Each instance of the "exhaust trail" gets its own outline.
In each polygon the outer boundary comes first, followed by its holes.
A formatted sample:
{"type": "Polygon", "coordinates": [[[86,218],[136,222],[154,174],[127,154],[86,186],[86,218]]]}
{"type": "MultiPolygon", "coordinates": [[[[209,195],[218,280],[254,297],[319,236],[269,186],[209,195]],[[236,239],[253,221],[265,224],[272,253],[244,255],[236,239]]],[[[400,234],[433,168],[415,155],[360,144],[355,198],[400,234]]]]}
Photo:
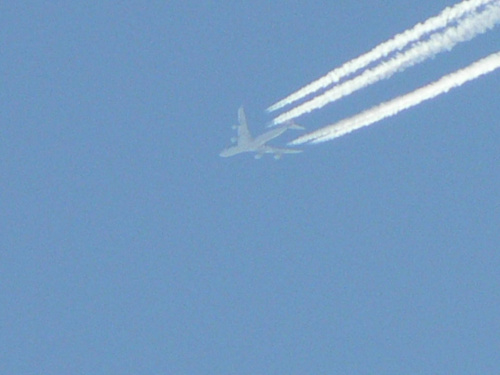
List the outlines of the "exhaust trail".
{"type": "Polygon", "coordinates": [[[350,118],[343,120],[300,137],[290,142],[289,145],[297,145],[309,142],[313,144],[319,143],[335,139],[356,130],[373,124],[384,119],[395,115],[402,111],[417,105],[424,101],[429,100],[449,91],[481,76],[500,68],[500,52],[497,52],[472,64],[467,67],[447,75],[436,81],[412,92],[376,106],[350,118]]]}
{"type": "Polygon", "coordinates": [[[272,121],[273,125],[280,124],[320,108],[365,87],[387,78],[412,66],[428,59],[445,50],[450,50],[458,44],[472,39],[478,35],[482,34],[491,29],[500,21],[500,1],[490,5],[483,11],[472,15],[460,22],[457,26],[449,27],[440,33],[432,34],[428,40],[416,43],[413,47],[402,53],[399,53],[391,59],[371,69],[366,70],[360,75],[335,87],[312,99],[278,116],[272,121]]]}
{"type": "Polygon", "coordinates": [[[398,34],[391,39],[380,44],[367,53],[356,58],[331,71],[324,76],[309,84],[269,107],[267,111],[272,112],[291,104],[319,90],[327,87],[339,81],[343,78],[354,73],[363,68],[376,61],[389,56],[391,53],[402,50],[411,43],[417,41],[425,35],[447,26],[471,12],[475,11],[480,7],[490,3],[494,0],[466,0],[451,7],[447,7],[438,15],[430,18],[423,23],[419,23],[412,28],[398,34]]]}

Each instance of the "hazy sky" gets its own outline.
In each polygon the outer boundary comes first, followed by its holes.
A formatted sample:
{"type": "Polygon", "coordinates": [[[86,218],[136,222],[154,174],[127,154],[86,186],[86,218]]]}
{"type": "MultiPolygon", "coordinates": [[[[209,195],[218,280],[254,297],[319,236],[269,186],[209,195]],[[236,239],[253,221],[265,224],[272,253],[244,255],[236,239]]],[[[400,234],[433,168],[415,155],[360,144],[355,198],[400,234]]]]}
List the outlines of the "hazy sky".
{"type": "MultiPolygon", "coordinates": [[[[248,153],[224,159],[217,156],[234,134],[237,108],[244,104],[252,133],[260,134],[271,119],[265,108],[337,66],[449,6],[456,1],[282,1],[190,1],[10,2],[1,3],[0,166],[0,374],[492,374],[500,368],[500,144],[499,72],[495,72],[370,127],[276,161],[267,155],[257,161],[248,153]]],[[[299,122],[311,131],[424,85],[499,50],[499,27],[424,63],[305,116],[299,122]]],[[[296,132],[272,143],[282,147],[296,132]]]]}

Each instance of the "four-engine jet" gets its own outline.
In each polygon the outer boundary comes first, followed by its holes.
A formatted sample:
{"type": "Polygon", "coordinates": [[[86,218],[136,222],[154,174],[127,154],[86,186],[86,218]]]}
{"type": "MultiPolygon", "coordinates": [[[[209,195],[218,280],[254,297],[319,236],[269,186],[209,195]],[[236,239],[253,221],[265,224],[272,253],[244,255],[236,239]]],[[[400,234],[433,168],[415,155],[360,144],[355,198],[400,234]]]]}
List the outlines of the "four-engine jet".
{"type": "Polygon", "coordinates": [[[255,138],[253,138],[249,132],[245,113],[243,107],[240,107],[238,111],[238,117],[239,125],[232,126],[237,130],[237,136],[231,139],[236,145],[223,150],[219,155],[222,157],[229,157],[240,153],[249,152],[256,152],[255,158],[258,159],[266,153],[273,154],[275,159],[279,159],[283,154],[292,153],[299,153],[303,150],[278,148],[267,145],[267,142],[279,136],[288,129],[304,129],[303,127],[292,123],[286,123],[279,127],[271,130],[255,138]]]}

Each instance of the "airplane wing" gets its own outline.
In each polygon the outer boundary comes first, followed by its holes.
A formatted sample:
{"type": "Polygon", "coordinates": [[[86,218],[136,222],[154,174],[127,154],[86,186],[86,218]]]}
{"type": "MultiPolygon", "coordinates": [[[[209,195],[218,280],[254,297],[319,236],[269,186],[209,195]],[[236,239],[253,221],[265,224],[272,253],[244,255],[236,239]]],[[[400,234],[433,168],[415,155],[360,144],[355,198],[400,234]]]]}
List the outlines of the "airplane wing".
{"type": "Polygon", "coordinates": [[[239,124],[237,128],[238,133],[238,137],[237,140],[238,144],[242,143],[246,143],[250,142],[252,138],[248,129],[247,121],[243,106],[241,106],[238,110],[238,118],[239,124]]]}

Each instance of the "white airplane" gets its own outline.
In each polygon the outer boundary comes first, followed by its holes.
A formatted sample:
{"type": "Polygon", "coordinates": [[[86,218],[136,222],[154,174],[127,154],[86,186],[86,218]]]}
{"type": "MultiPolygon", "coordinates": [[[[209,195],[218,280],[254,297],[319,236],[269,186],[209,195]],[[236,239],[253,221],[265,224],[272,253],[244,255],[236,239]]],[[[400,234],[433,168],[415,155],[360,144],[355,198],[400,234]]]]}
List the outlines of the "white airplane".
{"type": "Polygon", "coordinates": [[[279,136],[287,130],[290,129],[303,129],[305,128],[292,122],[286,123],[279,127],[271,130],[255,138],[253,138],[249,132],[245,113],[243,107],[240,107],[238,111],[238,117],[239,125],[232,126],[237,130],[237,137],[232,138],[231,141],[237,145],[224,149],[219,155],[222,157],[229,157],[240,153],[249,152],[256,152],[255,158],[259,159],[266,153],[274,154],[274,159],[279,159],[283,154],[294,153],[299,153],[303,150],[279,148],[268,146],[267,142],[279,136]]]}

